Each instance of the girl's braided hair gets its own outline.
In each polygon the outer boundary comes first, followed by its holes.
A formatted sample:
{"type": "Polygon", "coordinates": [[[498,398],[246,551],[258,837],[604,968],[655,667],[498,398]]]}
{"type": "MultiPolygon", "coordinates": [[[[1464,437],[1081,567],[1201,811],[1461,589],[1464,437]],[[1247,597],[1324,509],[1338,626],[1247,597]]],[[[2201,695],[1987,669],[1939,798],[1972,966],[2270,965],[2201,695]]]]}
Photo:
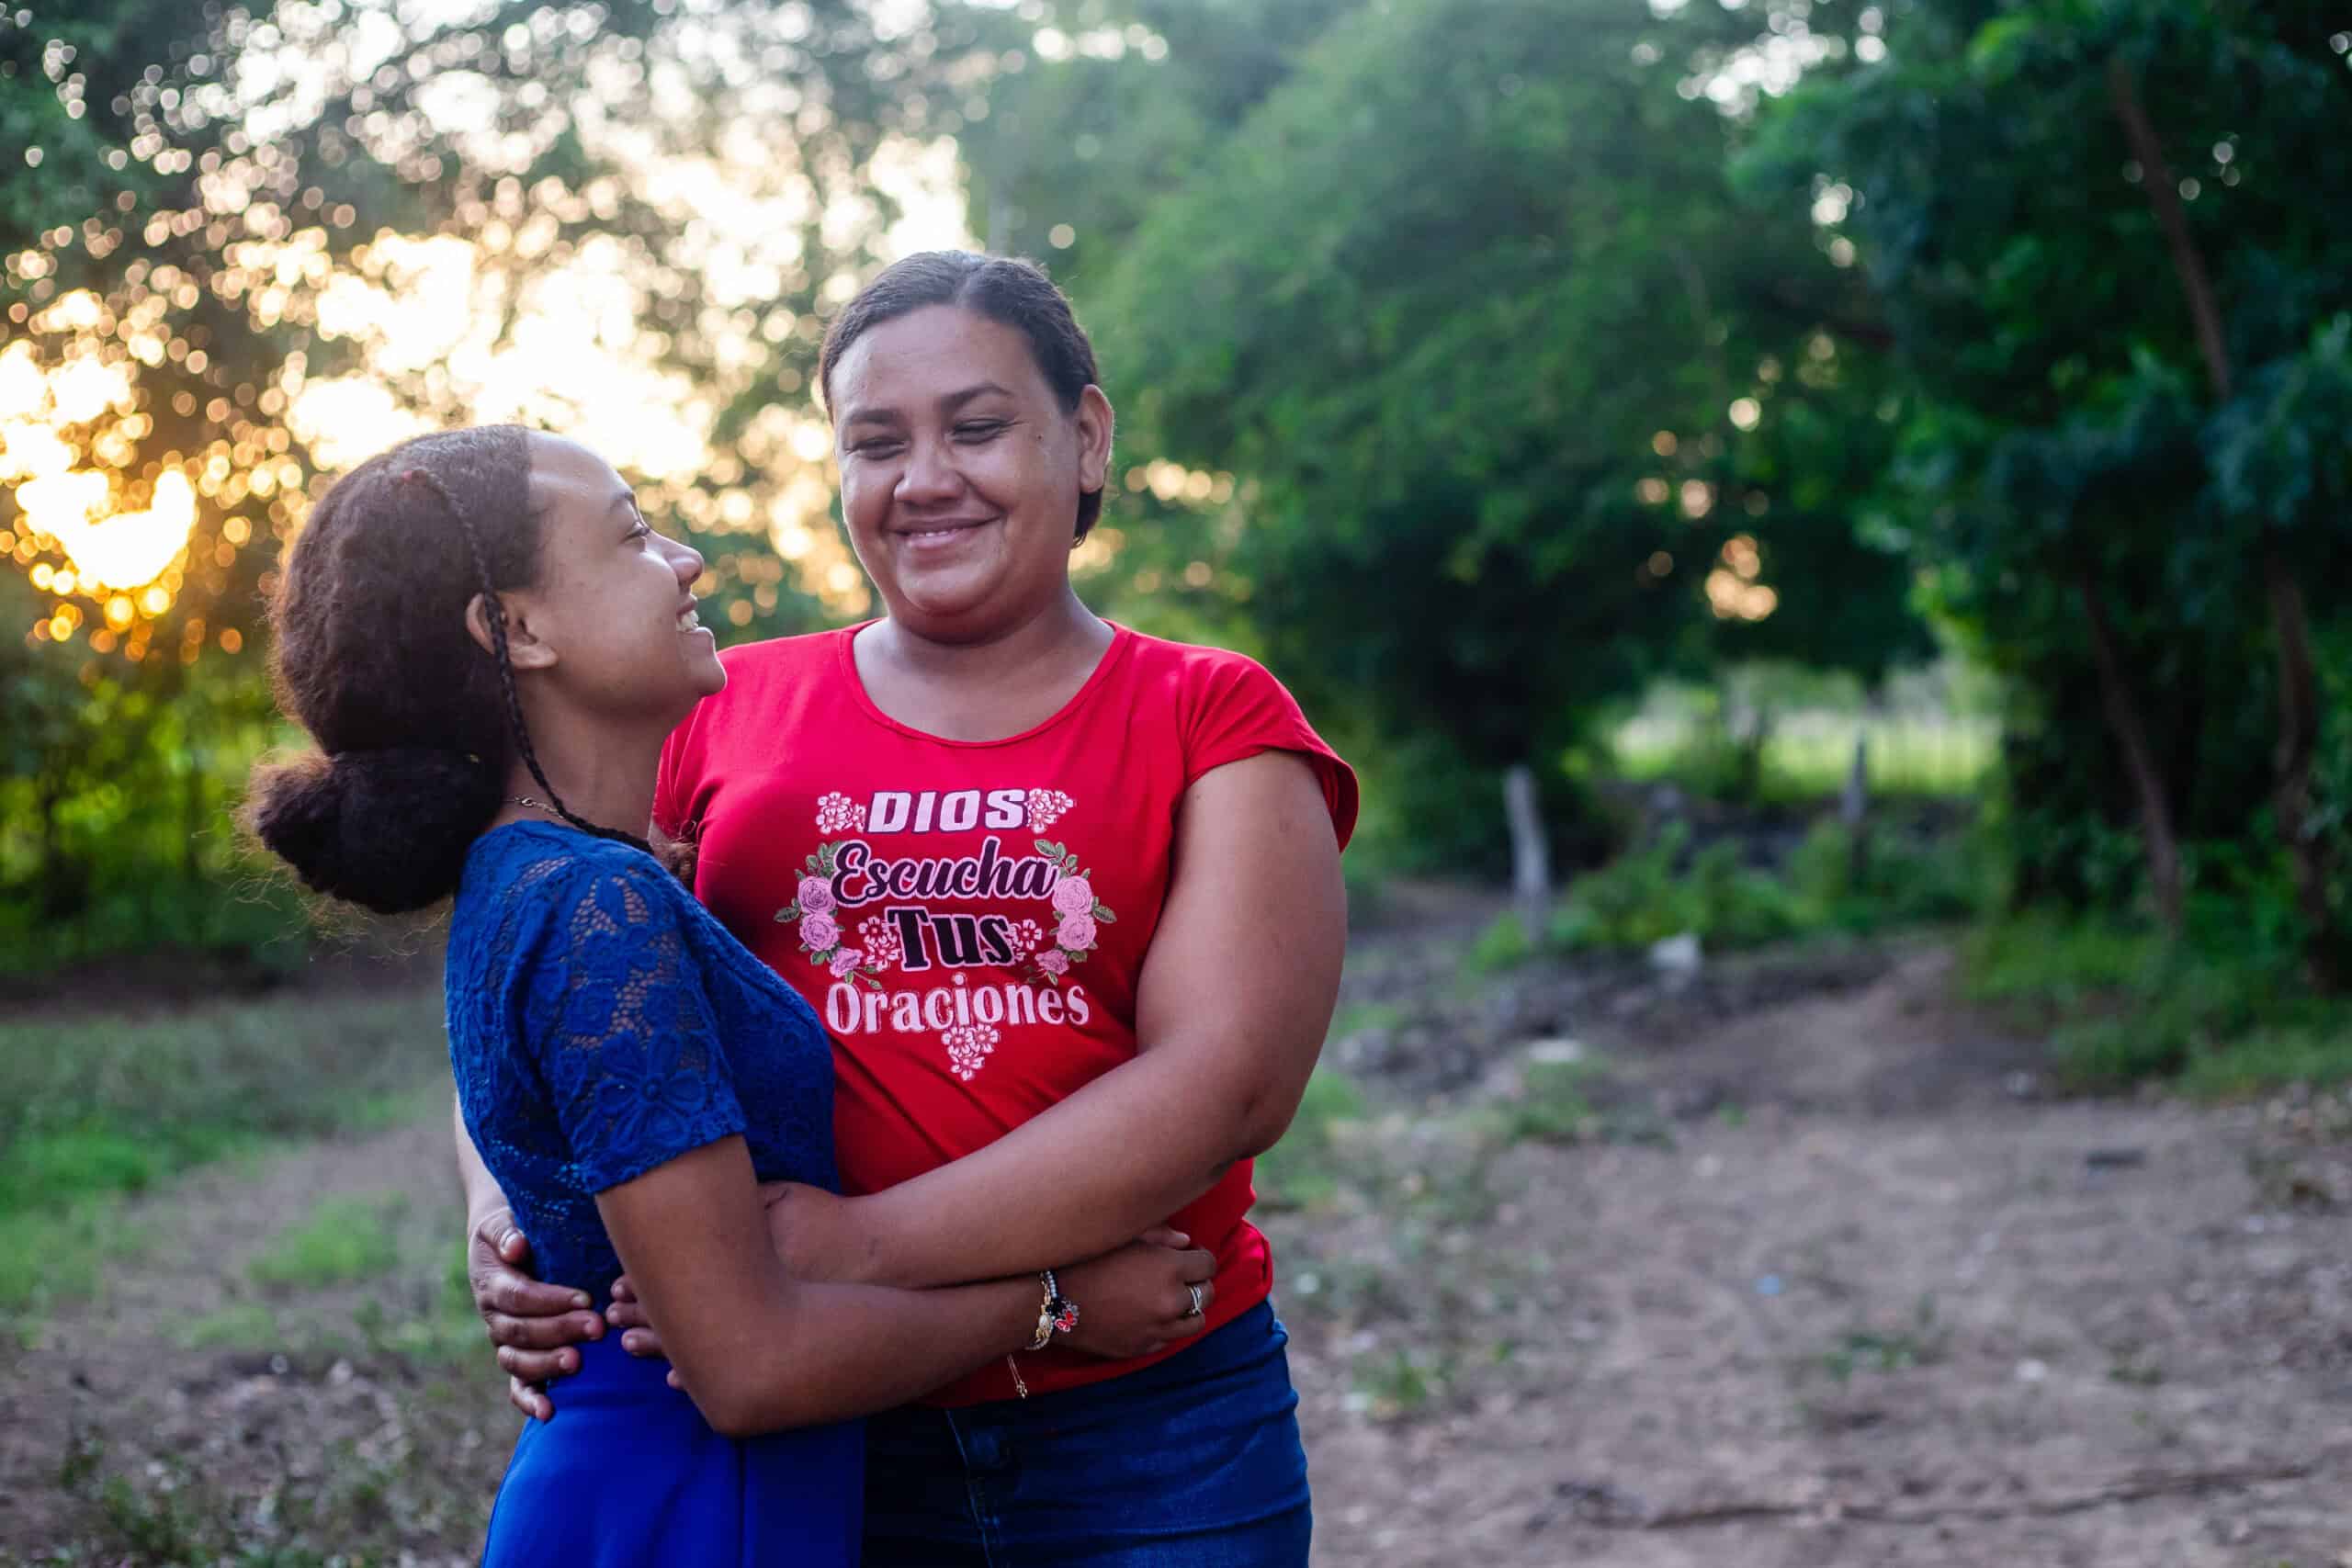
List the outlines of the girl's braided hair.
{"type": "Polygon", "coordinates": [[[585,821],[564,806],[535,756],[516,690],[500,592],[531,585],[537,578],[545,520],[530,507],[528,431],[508,424],[435,434],[410,440],[360,465],[329,489],[289,553],[272,610],[279,705],[317,740],[320,753],[258,767],[243,814],[248,827],[314,890],[390,914],[424,908],[454,893],[468,849],[501,807],[512,758],[519,756],[551,807],[578,829],[642,846],[642,840],[585,821]],[[467,628],[468,604],[482,597],[493,647],[486,652],[467,628]]]}

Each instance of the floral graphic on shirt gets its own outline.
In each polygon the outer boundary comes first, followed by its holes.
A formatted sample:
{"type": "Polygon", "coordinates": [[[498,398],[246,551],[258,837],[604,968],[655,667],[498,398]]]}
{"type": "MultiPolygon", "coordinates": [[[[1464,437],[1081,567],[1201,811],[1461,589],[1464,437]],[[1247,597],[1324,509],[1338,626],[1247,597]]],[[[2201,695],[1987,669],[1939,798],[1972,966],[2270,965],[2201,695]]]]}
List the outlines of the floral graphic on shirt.
{"type": "MultiPolygon", "coordinates": [[[[883,967],[872,961],[867,951],[844,945],[836,913],[837,904],[831,884],[841,845],[826,841],[807,858],[794,901],[777,911],[774,919],[779,923],[797,922],[800,949],[816,966],[826,969],[837,979],[860,981],[879,990],[883,967]]],[[[820,802],[820,821],[825,820],[827,807],[820,802]]],[[[864,807],[855,807],[856,818],[863,821],[864,807]]],[[[841,796],[827,796],[826,800],[846,800],[841,796]]]]}
{"type": "Polygon", "coordinates": [[[1024,805],[1029,825],[1032,830],[1043,832],[1076,805],[1071,796],[1058,790],[1033,789],[1027,793],[1024,805]]]}
{"type": "Polygon", "coordinates": [[[819,798],[816,824],[820,832],[828,835],[863,831],[866,822],[866,809],[864,805],[854,802],[846,795],[837,792],[828,794],[819,798]]]}
{"type": "Polygon", "coordinates": [[[949,1028],[944,1032],[943,1042],[946,1045],[951,1070],[961,1079],[968,1082],[974,1077],[1001,1038],[1000,1030],[988,1024],[976,1022],[949,1028]]]}
{"type": "Polygon", "coordinates": [[[899,962],[903,952],[902,938],[885,918],[877,915],[862,919],[857,928],[857,935],[862,943],[865,964],[876,973],[886,972],[899,962]]]}
{"type": "Polygon", "coordinates": [[[1114,912],[1098,900],[1078,856],[1065,845],[1039,839],[1035,843],[1038,853],[1058,863],[1060,869],[1049,898],[1057,921],[1052,935],[1053,946],[1035,953],[1023,977],[1047,986],[1058,986],[1074,964],[1083,963],[1099,942],[1099,925],[1115,923],[1114,912]]]}

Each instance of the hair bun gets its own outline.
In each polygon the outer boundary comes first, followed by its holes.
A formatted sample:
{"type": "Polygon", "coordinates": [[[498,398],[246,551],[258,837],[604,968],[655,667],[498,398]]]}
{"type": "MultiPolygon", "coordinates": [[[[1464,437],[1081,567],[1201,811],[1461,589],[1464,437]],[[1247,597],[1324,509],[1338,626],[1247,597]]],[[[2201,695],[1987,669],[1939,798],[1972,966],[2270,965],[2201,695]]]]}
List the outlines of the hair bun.
{"type": "Polygon", "coordinates": [[[426,908],[455,892],[468,849],[501,805],[503,784],[492,766],[463,751],[427,748],[392,748],[314,755],[259,770],[246,815],[254,832],[314,890],[390,915],[426,908]]]}

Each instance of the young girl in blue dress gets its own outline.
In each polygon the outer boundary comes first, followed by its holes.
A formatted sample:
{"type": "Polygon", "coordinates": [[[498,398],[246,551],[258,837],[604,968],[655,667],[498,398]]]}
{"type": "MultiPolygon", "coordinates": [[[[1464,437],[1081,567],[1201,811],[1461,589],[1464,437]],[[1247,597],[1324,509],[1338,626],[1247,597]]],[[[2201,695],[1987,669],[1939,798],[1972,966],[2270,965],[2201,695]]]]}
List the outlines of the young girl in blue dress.
{"type": "Polygon", "coordinates": [[[549,1280],[599,1308],[626,1269],[675,1368],[627,1356],[617,1340],[583,1347],[561,1416],[523,1432],[491,1519],[485,1562],[497,1565],[851,1564],[861,1535],[862,1414],[893,1407],[974,1368],[1069,1333],[1082,1303],[1093,1344],[1137,1351],[1195,1329],[1211,1256],[1147,1239],[1063,1271],[928,1291],[810,1282],[790,1277],[773,1246],[758,1184],[834,1185],[830,1046],[809,1008],[660,867],[643,842],[663,737],[727,676],[694,610],[701,558],[651,530],[615,471],[577,445],[514,426],[419,437],[358,467],[323,498],[289,556],[275,612],[281,705],[319,742],[320,753],[260,770],[247,811],[252,828],[316,890],[388,913],[426,908],[454,894],[447,970],[447,1027],[460,1115],[549,1280]]]}

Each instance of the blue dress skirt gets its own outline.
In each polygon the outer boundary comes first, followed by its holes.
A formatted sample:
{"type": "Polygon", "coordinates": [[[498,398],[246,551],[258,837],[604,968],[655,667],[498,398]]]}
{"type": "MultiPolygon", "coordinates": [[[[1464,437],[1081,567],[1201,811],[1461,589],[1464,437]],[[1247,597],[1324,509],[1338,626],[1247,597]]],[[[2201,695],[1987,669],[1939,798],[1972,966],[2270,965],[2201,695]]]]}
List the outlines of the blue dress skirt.
{"type": "Polygon", "coordinates": [[[581,1346],[582,1370],[553,1386],[557,1411],[551,1422],[529,1421],[520,1437],[492,1513],[483,1559],[484,1568],[854,1568],[859,1560],[863,1509],[864,1425],[848,1422],[737,1439],[714,1432],[684,1393],[665,1384],[669,1362],[628,1356],[616,1336],[581,1346]]]}

